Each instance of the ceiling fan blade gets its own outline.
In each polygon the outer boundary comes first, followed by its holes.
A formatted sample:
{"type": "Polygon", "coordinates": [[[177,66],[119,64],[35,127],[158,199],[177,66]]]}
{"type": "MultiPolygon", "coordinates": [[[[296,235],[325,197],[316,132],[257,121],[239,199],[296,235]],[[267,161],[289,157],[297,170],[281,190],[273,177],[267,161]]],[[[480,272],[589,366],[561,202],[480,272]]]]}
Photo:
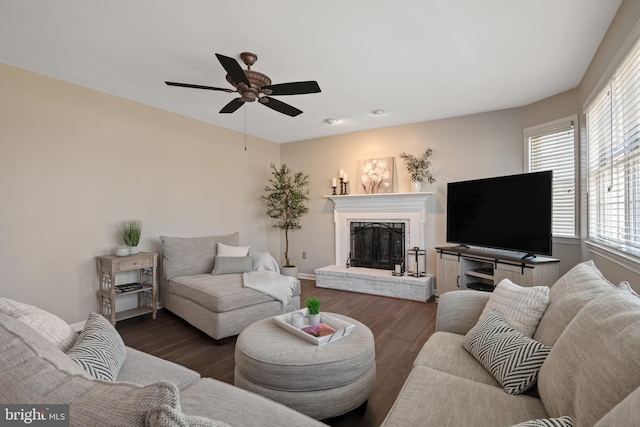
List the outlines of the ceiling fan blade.
{"type": "Polygon", "coordinates": [[[214,87],[198,85],[182,83],[172,82],[165,81],[166,84],[170,86],[174,86],[191,88],[202,89],[218,91],[234,92],[230,89],[229,89],[214,87]]]}
{"type": "Polygon", "coordinates": [[[235,59],[216,53],[216,56],[223,67],[227,72],[232,79],[237,83],[245,83],[249,88],[251,85],[248,79],[240,65],[235,59]]]}
{"type": "Polygon", "coordinates": [[[234,112],[241,107],[244,103],[241,98],[235,98],[222,108],[219,113],[232,113],[234,112]]]}
{"type": "Polygon", "coordinates": [[[265,86],[261,89],[266,89],[272,91],[271,95],[291,95],[304,94],[317,93],[322,91],[316,81],[303,81],[301,82],[296,82],[277,84],[273,85],[265,86]]]}
{"type": "Polygon", "coordinates": [[[271,97],[265,96],[260,99],[260,102],[264,105],[274,110],[287,115],[294,117],[302,113],[302,111],[290,105],[271,97]]]}

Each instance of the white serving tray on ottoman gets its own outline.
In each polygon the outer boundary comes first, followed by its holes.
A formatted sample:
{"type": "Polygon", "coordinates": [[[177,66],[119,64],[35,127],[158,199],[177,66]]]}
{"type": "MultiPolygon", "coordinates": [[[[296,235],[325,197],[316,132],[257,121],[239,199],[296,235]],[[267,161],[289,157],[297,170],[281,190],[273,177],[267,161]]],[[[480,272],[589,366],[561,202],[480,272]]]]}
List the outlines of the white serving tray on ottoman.
{"type": "MultiPolygon", "coordinates": [[[[291,316],[293,312],[289,312],[278,316],[273,317],[276,324],[285,330],[303,339],[316,345],[321,346],[333,342],[350,334],[355,327],[354,324],[337,318],[324,313],[320,312],[321,323],[327,323],[337,331],[331,335],[317,337],[306,332],[296,327],[291,324],[291,316]]],[[[307,307],[296,311],[303,313],[304,324],[302,328],[309,326],[308,311],[307,307]]]]}

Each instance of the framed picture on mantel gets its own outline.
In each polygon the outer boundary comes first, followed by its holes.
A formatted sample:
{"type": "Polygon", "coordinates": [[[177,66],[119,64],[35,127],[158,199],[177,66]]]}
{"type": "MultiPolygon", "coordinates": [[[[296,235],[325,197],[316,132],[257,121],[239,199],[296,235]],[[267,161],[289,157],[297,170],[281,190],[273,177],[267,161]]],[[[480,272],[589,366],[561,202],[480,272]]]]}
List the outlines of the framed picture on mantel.
{"type": "Polygon", "coordinates": [[[385,157],[381,158],[367,159],[358,161],[357,178],[357,193],[362,194],[367,194],[390,193],[393,191],[393,181],[394,157],[385,157]]]}

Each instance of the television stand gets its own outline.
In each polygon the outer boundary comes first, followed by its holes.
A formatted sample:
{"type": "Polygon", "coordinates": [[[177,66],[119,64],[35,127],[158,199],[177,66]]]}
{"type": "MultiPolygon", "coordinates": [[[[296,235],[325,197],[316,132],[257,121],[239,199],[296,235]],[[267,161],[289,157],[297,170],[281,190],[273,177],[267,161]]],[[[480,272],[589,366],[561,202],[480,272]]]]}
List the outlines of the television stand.
{"type": "Polygon", "coordinates": [[[558,278],[559,259],[545,257],[531,257],[527,255],[521,258],[518,254],[512,254],[496,251],[456,246],[454,247],[436,247],[438,261],[436,279],[436,295],[441,295],[449,291],[470,289],[488,291],[492,290],[501,280],[508,278],[514,283],[521,286],[552,286],[558,278]]]}

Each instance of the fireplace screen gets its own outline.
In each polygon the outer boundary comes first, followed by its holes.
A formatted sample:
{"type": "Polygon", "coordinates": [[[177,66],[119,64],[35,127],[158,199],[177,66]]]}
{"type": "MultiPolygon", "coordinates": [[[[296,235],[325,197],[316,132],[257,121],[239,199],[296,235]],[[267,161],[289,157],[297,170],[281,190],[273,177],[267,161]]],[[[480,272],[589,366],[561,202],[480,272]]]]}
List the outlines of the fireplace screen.
{"type": "Polygon", "coordinates": [[[403,263],[405,251],[405,224],[401,223],[359,222],[350,222],[350,233],[351,237],[350,242],[350,265],[354,267],[362,267],[393,270],[396,264],[403,263]]]}

